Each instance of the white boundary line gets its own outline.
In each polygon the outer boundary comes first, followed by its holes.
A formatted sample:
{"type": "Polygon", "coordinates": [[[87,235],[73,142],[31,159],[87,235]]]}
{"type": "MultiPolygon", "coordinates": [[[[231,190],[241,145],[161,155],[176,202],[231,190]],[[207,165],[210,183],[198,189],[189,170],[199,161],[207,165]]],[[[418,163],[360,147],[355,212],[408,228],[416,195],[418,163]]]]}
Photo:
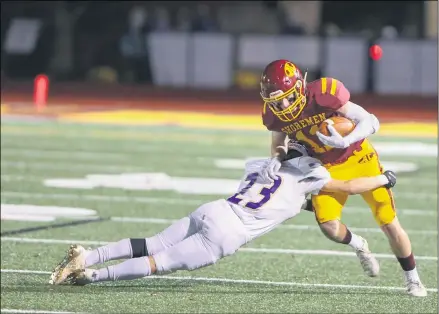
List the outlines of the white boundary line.
{"type": "MultiPolygon", "coordinates": [[[[180,276],[150,276],[148,277],[144,277],[144,279],[157,279],[180,280],[200,281],[211,282],[219,282],[232,283],[266,285],[286,286],[307,287],[329,288],[350,289],[379,290],[401,291],[405,291],[406,289],[402,287],[382,286],[353,285],[341,284],[302,283],[294,282],[280,282],[272,281],[252,280],[238,279],[220,278],[202,277],[180,276]]],[[[34,274],[49,274],[52,272],[44,271],[21,270],[7,269],[1,269],[1,273],[11,273],[34,274]]],[[[426,291],[433,292],[438,292],[438,290],[434,288],[430,288],[426,291]]]]}
{"type": "MultiPolygon", "coordinates": [[[[177,221],[179,219],[171,219],[148,217],[109,217],[108,219],[113,222],[128,223],[150,224],[169,225],[177,221]]],[[[32,215],[28,216],[24,215],[16,215],[12,212],[2,213],[1,218],[5,221],[16,221],[16,220],[29,222],[42,221],[52,221],[56,219],[48,214],[48,216],[42,215],[32,215]]],[[[316,231],[320,232],[320,228],[316,225],[290,224],[282,224],[277,227],[277,229],[299,230],[312,231],[316,231]]],[[[406,232],[412,235],[436,235],[438,234],[437,230],[415,230],[405,229],[406,232]]],[[[382,229],[378,228],[352,227],[348,227],[352,231],[370,233],[382,233],[382,229]]],[[[99,216],[87,216],[88,219],[99,219],[99,216]]],[[[77,217],[69,217],[74,219],[85,218],[79,216],[77,217]]],[[[59,210],[60,217],[64,217],[62,214],[62,209],[59,210]]]]}
{"type": "Polygon", "coordinates": [[[52,160],[52,162],[43,163],[39,162],[34,162],[30,163],[22,161],[9,161],[3,158],[2,157],[1,165],[2,169],[4,167],[8,169],[15,168],[19,168],[24,170],[29,171],[29,169],[40,170],[57,170],[65,172],[87,171],[98,172],[102,171],[107,172],[124,172],[126,171],[141,172],[145,170],[142,166],[128,166],[112,164],[103,163],[97,164],[88,163],[84,164],[77,163],[66,165],[67,161],[65,162],[59,160],[55,165],[52,160]]]}
{"type": "MultiPolygon", "coordinates": [[[[179,219],[168,219],[148,217],[111,217],[110,220],[115,222],[136,223],[162,224],[169,224],[173,223],[179,219]]],[[[282,229],[301,230],[316,231],[320,231],[320,228],[316,225],[311,225],[289,224],[283,224],[276,227],[282,229]]],[[[383,233],[380,228],[373,228],[349,227],[349,230],[357,232],[383,233]]],[[[437,230],[405,230],[408,234],[429,235],[437,235],[437,230]]]]}
{"type": "MultiPolygon", "coordinates": [[[[100,195],[81,193],[76,194],[70,193],[31,193],[8,191],[1,191],[1,197],[4,198],[11,197],[37,199],[48,199],[85,200],[100,201],[123,202],[162,204],[193,205],[198,206],[211,200],[212,196],[208,199],[187,199],[186,195],[181,198],[165,197],[161,197],[123,196],[100,195]]],[[[414,216],[437,216],[438,212],[435,210],[413,209],[401,209],[397,208],[397,213],[400,214],[414,216]]],[[[365,203],[364,207],[352,206],[347,206],[343,209],[343,213],[350,213],[371,215],[370,211],[365,203]]],[[[85,192],[90,190],[84,190],[85,192]]]]}
{"type": "Polygon", "coordinates": [[[91,151],[85,150],[81,151],[46,149],[47,150],[35,149],[24,149],[4,148],[2,152],[3,160],[9,160],[13,161],[22,158],[30,158],[35,159],[39,158],[46,159],[69,159],[70,161],[73,159],[98,160],[103,161],[103,160],[126,161],[130,159],[129,153],[118,153],[110,152],[98,153],[91,151]]]}
{"type": "Polygon", "coordinates": [[[80,314],[77,312],[71,312],[55,311],[37,310],[33,310],[15,309],[2,309],[1,308],[0,313],[19,313],[40,314],[71,314],[76,313],[80,314]]]}
{"type": "MultiPolygon", "coordinates": [[[[400,192],[395,192],[394,195],[396,199],[410,199],[433,200],[433,201],[437,199],[437,193],[434,192],[430,193],[422,193],[400,192]]],[[[22,181],[29,182],[42,183],[45,178],[41,177],[31,177],[23,175],[19,175],[13,174],[14,175],[6,174],[1,174],[1,180],[7,182],[22,181]]],[[[32,195],[36,193],[29,193],[9,191],[2,191],[2,194],[15,193],[21,193],[24,195],[32,195]]],[[[62,195],[62,193],[52,193],[50,194],[44,194],[47,195],[62,195]]],[[[68,171],[75,172],[74,168],[69,170],[65,169],[68,171]]],[[[32,197],[30,196],[22,196],[25,197],[32,197]]],[[[139,170],[134,172],[140,172],[139,170]]],[[[90,191],[89,189],[84,191],[90,191]]],[[[436,207],[436,205],[433,206],[436,207]]],[[[126,172],[128,171],[123,171],[126,172]]],[[[195,195],[197,194],[192,194],[195,195]]],[[[49,197],[51,196],[46,196],[49,197]]],[[[110,197],[112,196],[107,196],[110,197]]]]}
{"type": "Polygon", "coordinates": [[[153,203],[151,204],[159,203],[168,204],[191,205],[199,206],[208,200],[204,200],[177,198],[168,198],[152,197],[130,196],[122,196],[100,195],[77,193],[79,194],[55,193],[29,193],[6,191],[1,191],[1,196],[4,197],[32,198],[53,199],[65,199],[70,200],[75,199],[77,200],[82,199],[96,201],[126,202],[141,203],[153,203]]]}
{"type": "MultiPolygon", "coordinates": [[[[76,171],[99,172],[124,172],[128,171],[133,172],[145,172],[152,171],[151,168],[145,167],[138,165],[111,164],[107,163],[82,163],[76,162],[72,164],[71,159],[61,160],[58,158],[55,165],[52,159],[45,162],[41,161],[25,162],[27,161],[20,161],[4,158],[2,155],[1,167],[9,169],[18,169],[29,170],[27,169],[50,171],[60,171],[65,174],[66,172],[71,173],[76,171]]],[[[421,180],[415,181],[401,179],[400,182],[397,182],[397,186],[404,186],[416,184],[416,186],[437,187],[437,179],[431,178],[424,178],[421,180]]],[[[212,166],[204,169],[206,172],[213,173],[222,173],[224,169],[217,168],[212,166]]],[[[200,157],[191,157],[188,159],[193,160],[202,161],[206,159],[200,157]]],[[[413,193],[420,197],[420,195],[424,195],[435,194],[433,193],[413,193]]],[[[233,171],[237,172],[241,170],[231,169],[227,169],[227,171],[233,171]]]]}
{"type": "MultiPolygon", "coordinates": [[[[339,256],[356,257],[356,254],[354,252],[350,252],[330,250],[312,250],[290,249],[281,249],[275,248],[271,249],[267,248],[242,248],[238,250],[242,252],[253,253],[290,254],[301,255],[314,255],[335,256],[339,256]]],[[[32,238],[8,237],[1,237],[2,242],[30,243],[51,244],[70,244],[77,243],[87,245],[105,245],[111,242],[106,241],[75,240],[71,239],[54,239],[32,238]]],[[[388,254],[376,253],[378,254],[373,254],[375,257],[385,259],[395,259],[395,256],[392,254],[388,254]]],[[[436,261],[438,260],[437,256],[418,256],[417,254],[416,259],[419,260],[425,260],[436,261]]]]}

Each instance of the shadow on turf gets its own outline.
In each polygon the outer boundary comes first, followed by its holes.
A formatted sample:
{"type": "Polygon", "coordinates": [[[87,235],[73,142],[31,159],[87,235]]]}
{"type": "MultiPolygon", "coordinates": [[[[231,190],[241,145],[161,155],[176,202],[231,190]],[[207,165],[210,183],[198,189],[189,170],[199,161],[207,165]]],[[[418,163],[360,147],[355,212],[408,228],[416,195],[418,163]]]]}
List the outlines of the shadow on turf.
{"type": "Polygon", "coordinates": [[[25,293],[45,292],[66,294],[64,293],[72,293],[76,294],[81,293],[116,293],[125,292],[129,293],[136,292],[141,292],[153,294],[167,293],[206,294],[258,294],[262,292],[265,294],[316,294],[320,295],[325,294],[329,295],[334,294],[336,290],[338,294],[354,295],[358,294],[383,295],[394,295],[396,291],[385,291],[381,290],[373,291],[358,290],[333,289],[302,287],[293,287],[286,289],[283,287],[266,286],[257,288],[248,284],[196,282],[192,283],[174,283],[170,284],[154,283],[144,284],[144,282],[139,282],[139,284],[127,283],[128,284],[119,283],[117,284],[111,283],[91,285],[84,287],[63,285],[55,286],[41,283],[29,282],[17,285],[5,285],[1,287],[2,292],[10,293],[14,292],[25,293]],[[231,290],[218,290],[222,288],[231,290]]]}

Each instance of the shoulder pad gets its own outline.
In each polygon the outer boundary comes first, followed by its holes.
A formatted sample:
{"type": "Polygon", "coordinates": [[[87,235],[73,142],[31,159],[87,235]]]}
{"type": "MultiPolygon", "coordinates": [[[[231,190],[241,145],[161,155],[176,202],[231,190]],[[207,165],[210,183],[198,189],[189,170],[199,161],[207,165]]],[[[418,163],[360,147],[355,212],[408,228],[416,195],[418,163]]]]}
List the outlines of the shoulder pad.
{"type": "Polygon", "coordinates": [[[344,85],[343,83],[333,78],[327,78],[325,77],[318,80],[313,85],[313,91],[317,104],[321,106],[337,110],[348,102],[350,98],[350,93],[344,85]]]}

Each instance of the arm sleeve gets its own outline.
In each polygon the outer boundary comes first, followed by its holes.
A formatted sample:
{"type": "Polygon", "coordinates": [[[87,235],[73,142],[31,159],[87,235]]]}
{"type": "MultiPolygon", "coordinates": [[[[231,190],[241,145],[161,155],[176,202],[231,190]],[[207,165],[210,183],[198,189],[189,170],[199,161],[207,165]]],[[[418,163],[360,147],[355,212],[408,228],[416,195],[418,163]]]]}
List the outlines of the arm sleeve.
{"type": "Polygon", "coordinates": [[[379,131],[380,124],[378,120],[375,115],[371,114],[361,107],[349,101],[343,108],[343,114],[348,118],[352,120],[356,123],[356,127],[354,129],[349,135],[345,136],[345,140],[347,141],[349,145],[365,138],[379,131]]]}

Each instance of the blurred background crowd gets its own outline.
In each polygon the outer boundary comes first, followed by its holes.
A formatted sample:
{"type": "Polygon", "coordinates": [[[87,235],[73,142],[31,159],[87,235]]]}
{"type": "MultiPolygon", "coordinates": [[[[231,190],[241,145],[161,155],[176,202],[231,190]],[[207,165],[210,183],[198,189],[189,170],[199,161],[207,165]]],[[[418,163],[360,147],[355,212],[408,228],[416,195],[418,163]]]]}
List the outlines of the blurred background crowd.
{"type": "MultiPolygon", "coordinates": [[[[1,32],[2,50],[1,67],[2,77],[14,79],[29,79],[40,73],[46,73],[55,80],[98,80],[110,82],[151,84],[156,83],[154,77],[154,60],[152,44],[147,38],[151,34],[226,34],[235,38],[244,35],[294,36],[292,38],[316,38],[320,41],[329,38],[350,38],[361,39],[367,46],[378,40],[414,40],[435,41],[437,54],[437,1],[182,1],[1,1],[1,32]]],[[[311,74],[316,76],[325,72],[319,67],[310,67],[311,74]]],[[[181,49],[174,43],[165,50],[181,49]]],[[[364,89],[372,88],[366,81],[364,89]]],[[[263,63],[255,68],[260,72],[263,63]]],[[[230,62],[236,67],[236,58],[230,62]]],[[[217,62],[213,56],[211,63],[217,62]]],[[[244,79],[253,80],[243,75],[244,79]]]]}

